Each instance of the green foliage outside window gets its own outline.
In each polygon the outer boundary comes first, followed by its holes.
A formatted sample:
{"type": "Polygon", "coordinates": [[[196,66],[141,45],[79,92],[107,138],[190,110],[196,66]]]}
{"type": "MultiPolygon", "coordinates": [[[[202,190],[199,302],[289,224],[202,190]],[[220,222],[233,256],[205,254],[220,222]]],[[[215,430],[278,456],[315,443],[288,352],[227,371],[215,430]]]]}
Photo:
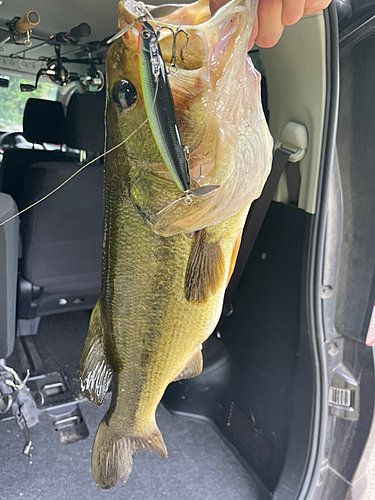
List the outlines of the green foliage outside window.
{"type": "Polygon", "coordinates": [[[26,102],[30,98],[38,98],[52,100],[56,100],[58,86],[54,84],[43,80],[39,82],[37,90],[31,93],[24,93],[20,91],[20,83],[33,83],[24,78],[16,78],[10,77],[8,88],[0,88],[0,132],[5,132],[22,131],[23,114],[26,102]]]}

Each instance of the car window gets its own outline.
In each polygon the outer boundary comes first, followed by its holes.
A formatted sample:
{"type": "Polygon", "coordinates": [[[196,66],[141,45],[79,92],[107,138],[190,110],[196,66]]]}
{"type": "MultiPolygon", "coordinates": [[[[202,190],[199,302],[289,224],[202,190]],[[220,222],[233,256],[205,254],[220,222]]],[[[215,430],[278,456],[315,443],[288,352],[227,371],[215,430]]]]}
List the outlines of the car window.
{"type": "Polygon", "coordinates": [[[17,132],[18,131],[22,132],[23,128],[22,123],[24,109],[27,101],[30,97],[35,98],[52,100],[56,100],[58,88],[58,86],[52,83],[42,79],[38,84],[38,88],[33,93],[23,92],[20,91],[20,83],[33,83],[35,82],[21,77],[10,77],[8,88],[0,88],[0,130],[5,131],[17,132]]]}

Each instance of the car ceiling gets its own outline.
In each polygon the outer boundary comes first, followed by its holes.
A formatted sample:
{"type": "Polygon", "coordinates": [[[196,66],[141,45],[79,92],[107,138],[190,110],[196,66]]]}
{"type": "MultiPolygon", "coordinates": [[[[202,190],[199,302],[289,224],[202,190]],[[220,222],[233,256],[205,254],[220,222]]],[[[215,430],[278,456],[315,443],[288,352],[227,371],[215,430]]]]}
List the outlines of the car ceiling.
{"type": "Polygon", "coordinates": [[[92,35],[86,40],[98,40],[102,39],[116,31],[117,23],[117,8],[118,0],[33,0],[26,2],[23,0],[3,0],[0,10],[1,25],[4,26],[6,21],[16,16],[22,16],[31,10],[35,10],[40,15],[41,21],[37,28],[34,29],[35,34],[43,36],[49,36],[62,31],[68,31],[82,22],[87,22],[92,27],[92,35]]]}
{"type": "MultiPolygon", "coordinates": [[[[91,36],[82,40],[83,43],[87,41],[101,40],[115,33],[117,29],[117,10],[118,0],[27,0],[3,0],[0,9],[0,27],[5,27],[5,22],[17,16],[21,17],[31,10],[38,12],[41,20],[39,25],[33,30],[33,34],[42,37],[48,37],[59,32],[68,32],[74,27],[83,22],[89,23],[92,30],[91,36]]],[[[21,67],[18,61],[10,61],[6,56],[22,50],[23,46],[17,46],[7,43],[0,47],[0,67],[7,70],[35,73],[40,66],[30,65],[21,67]]],[[[53,50],[50,46],[31,51],[27,55],[34,58],[53,55],[53,50]]],[[[0,30],[0,41],[7,37],[7,31],[0,30]]],[[[153,0],[154,5],[166,3],[162,0],[153,0]]],[[[41,43],[35,39],[33,45],[41,43]]]]}

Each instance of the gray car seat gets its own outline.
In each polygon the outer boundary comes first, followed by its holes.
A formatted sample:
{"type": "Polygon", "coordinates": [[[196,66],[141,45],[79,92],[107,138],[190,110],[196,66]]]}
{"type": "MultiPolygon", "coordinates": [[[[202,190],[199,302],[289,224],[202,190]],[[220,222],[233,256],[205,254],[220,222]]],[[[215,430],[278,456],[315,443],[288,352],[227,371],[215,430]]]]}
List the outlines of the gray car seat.
{"type": "MultiPolygon", "coordinates": [[[[15,337],[16,301],[17,267],[18,257],[18,243],[19,225],[18,218],[14,218],[13,220],[0,227],[0,326],[0,358],[6,358],[13,352],[15,337]]],[[[17,213],[17,206],[12,197],[6,194],[0,193],[0,224],[17,213]]]]}
{"type": "MultiPolygon", "coordinates": [[[[103,161],[98,161],[88,167],[56,193],[21,216],[21,231],[23,243],[23,255],[20,267],[19,294],[17,317],[21,319],[29,319],[53,313],[93,308],[99,294],[101,277],[101,257],[103,170],[103,161]]],[[[69,146],[88,151],[104,150],[104,95],[86,95],[74,94],[68,107],[66,122],[67,137],[66,142],[69,146]]],[[[48,193],[74,173],[82,164],[71,162],[44,162],[31,165],[26,169],[22,199],[25,205],[30,205],[48,193]]]]}
{"type": "MultiPolygon", "coordinates": [[[[29,165],[37,162],[52,161],[56,162],[71,161],[77,161],[78,155],[61,151],[59,150],[53,151],[30,149],[15,149],[7,149],[4,153],[1,169],[1,180],[0,191],[10,194],[13,197],[20,209],[25,207],[22,198],[22,194],[25,171],[29,165]]],[[[52,101],[31,98],[27,101],[24,112],[23,123],[23,135],[29,142],[39,144],[45,143],[62,144],[65,142],[64,133],[64,111],[61,103],[52,101]]]]}

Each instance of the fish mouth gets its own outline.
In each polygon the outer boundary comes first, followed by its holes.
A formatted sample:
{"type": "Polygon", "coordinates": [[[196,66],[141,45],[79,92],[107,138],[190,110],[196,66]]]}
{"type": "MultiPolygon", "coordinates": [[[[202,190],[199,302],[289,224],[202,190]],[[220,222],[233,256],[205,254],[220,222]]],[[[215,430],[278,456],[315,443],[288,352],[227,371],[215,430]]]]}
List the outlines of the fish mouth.
{"type": "Polygon", "coordinates": [[[202,0],[188,4],[175,4],[171,3],[159,4],[155,5],[150,3],[144,4],[140,2],[132,0],[125,0],[122,2],[125,9],[126,9],[135,16],[139,16],[140,10],[140,5],[148,12],[150,13],[153,19],[162,21],[163,19],[168,20],[168,18],[172,17],[171,21],[175,17],[182,18],[181,14],[190,6],[195,7],[204,8],[204,3],[210,4],[207,2],[202,2],[202,0]]]}
{"type": "Polygon", "coordinates": [[[131,50],[136,51],[138,46],[138,35],[141,19],[146,17],[149,22],[159,28],[158,37],[164,61],[171,59],[171,50],[174,33],[178,31],[185,31],[187,41],[182,37],[178,37],[176,56],[181,55],[176,65],[182,69],[192,70],[201,68],[207,62],[209,54],[214,46],[225,46],[233,23],[237,24],[237,19],[246,17],[246,12],[251,11],[249,19],[255,19],[257,0],[230,0],[212,13],[210,7],[210,0],[201,0],[188,4],[167,4],[159,5],[147,4],[134,0],[121,0],[118,6],[118,13],[119,17],[117,37],[123,34],[123,43],[131,50]],[[189,53],[188,61],[184,61],[183,55],[189,53]],[[183,40],[184,47],[180,46],[183,40]]]}
{"type": "MultiPolygon", "coordinates": [[[[129,194],[133,205],[157,234],[167,237],[177,234],[195,231],[218,224],[246,209],[259,194],[270,169],[272,153],[272,140],[263,117],[260,99],[260,77],[247,57],[248,41],[256,15],[257,0],[231,0],[216,11],[210,9],[210,0],[199,0],[195,3],[184,5],[163,4],[167,11],[148,3],[147,9],[155,14],[156,20],[143,14],[155,31],[159,31],[158,40],[162,57],[166,65],[171,64],[173,53],[178,71],[170,75],[170,85],[182,144],[188,145],[191,155],[189,166],[193,181],[201,179],[202,186],[221,186],[190,203],[184,203],[179,190],[172,179],[166,165],[145,161],[145,156],[156,154],[154,141],[145,150],[142,141],[130,145],[129,194]],[[177,37],[178,26],[187,32],[188,45],[184,36],[177,37]],[[170,25],[171,30],[159,28],[170,25]]],[[[139,31],[143,21],[140,4],[134,0],[121,0],[119,7],[119,31],[121,38],[113,47],[112,57],[122,52],[127,77],[132,75],[139,86],[139,31]]],[[[113,67],[111,58],[109,68],[113,67]]],[[[140,101],[138,109],[144,104],[140,101]]]]}
{"type": "MultiPolygon", "coordinates": [[[[119,5],[120,23],[121,24],[121,17],[126,13],[126,20],[129,24],[140,17],[140,12],[150,12],[152,19],[165,26],[170,25],[174,26],[178,25],[185,26],[199,26],[204,30],[206,23],[216,22],[220,22],[222,17],[226,17],[228,13],[238,9],[239,4],[243,3],[243,0],[230,0],[218,9],[212,14],[209,0],[199,0],[193,3],[185,4],[178,4],[168,3],[156,5],[149,3],[145,4],[134,0],[121,0],[119,5]]],[[[126,26],[122,24],[121,28],[126,26]]]]}

